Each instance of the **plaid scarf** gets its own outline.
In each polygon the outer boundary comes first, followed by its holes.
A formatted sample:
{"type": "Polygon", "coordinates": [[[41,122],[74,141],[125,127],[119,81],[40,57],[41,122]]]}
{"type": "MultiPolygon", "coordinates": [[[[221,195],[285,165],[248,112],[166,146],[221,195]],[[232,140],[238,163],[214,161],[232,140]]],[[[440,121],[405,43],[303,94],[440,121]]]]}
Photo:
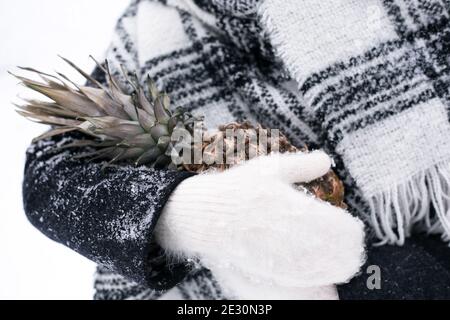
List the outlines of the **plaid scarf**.
{"type": "MultiPolygon", "coordinates": [[[[118,22],[114,39],[106,56],[120,78],[120,64],[137,71],[142,80],[149,74],[171,97],[172,101],[195,114],[205,116],[208,127],[215,127],[226,122],[247,120],[258,122],[267,127],[280,129],[296,146],[306,144],[313,148],[323,148],[334,157],[339,175],[346,182],[346,200],[353,212],[366,220],[376,238],[382,243],[402,245],[414,229],[442,235],[444,240],[450,240],[450,140],[449,105],[450,59],[447,54],[450,48],[450,0],[239,0],[143,0],[133,2],[118,22]]],[[[97,298],[108,298],[110,285],[124,280],[100,270],[97,280],[97,298]]],[[[183,298],[201,297],[200,284],[190,293],[182,285],[177,289],[183,298]]],[[[211,291],[203,297],[220,298],[220,290],[213,286],[211,291]]],[[[162,295],[147,292],[145,298],[156,298],[162,295]]],[[[134,293],[124,297],[140,297],[134,293]]],[[[137,292],[144,292],[128,285],[137,292]]]]}
{"type": "Polygon", "coordinates": [[[448,56],[450,29],[449,20],[450,2],[438,0],[392,0],[298,1],[292,0],[284,1],[266,0],[260,8],[264,22],[271,34],[272,41],[290,73],[297,81],[307,107],[320,127],[324,143],[351,177],[358,192],[369,207],[361,212],[382,242],[401,245],[415,228],[442,235],[445,240],[450,240],[450,165],[449,84],[450,60],[448,56]]]}

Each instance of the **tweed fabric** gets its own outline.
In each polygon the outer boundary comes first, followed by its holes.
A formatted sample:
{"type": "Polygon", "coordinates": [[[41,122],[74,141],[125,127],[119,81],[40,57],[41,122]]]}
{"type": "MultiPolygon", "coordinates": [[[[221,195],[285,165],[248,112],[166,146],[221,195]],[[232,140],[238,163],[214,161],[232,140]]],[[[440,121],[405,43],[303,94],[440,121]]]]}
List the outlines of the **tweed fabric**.
{"type": "Polygon", "coordinates": [[[165,201],[179,182],[192,175],[186,173],[156,170],[143,167],[136,168],[131,166],[115,166],[102,170],[103,164],[74,158],[87,150],[64,149],[64,146],[80,136],[71,134],[61,137],[40,141],[32,145],[28,150],[23,188],[25,213],[33,225],[50,238],[65,245],[88,258],[137,282],[159,290],[173,286],[183,278],[185,272],[191,268],[191,264],[187,262],[169,265],[163,250],[152,240],[152,232],[165,201]]]}

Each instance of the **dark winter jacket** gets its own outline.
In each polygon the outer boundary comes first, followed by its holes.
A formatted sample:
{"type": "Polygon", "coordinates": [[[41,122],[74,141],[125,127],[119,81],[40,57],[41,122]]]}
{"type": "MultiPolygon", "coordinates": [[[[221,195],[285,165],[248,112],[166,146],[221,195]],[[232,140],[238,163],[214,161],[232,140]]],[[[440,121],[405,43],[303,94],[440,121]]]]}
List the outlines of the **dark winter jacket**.
{"type": "Polygon", "coordinates": [[[173,286],[181,280],[189,266],[185,262],[169,266],[163,252],[152,238],[152,233],[165,202],[179,182],[190,176],[190,173],[158,170],[141,167],[137,168],[130,166],[112,166],[102,169],[104,164],[73,158],[86,150],[80,149],[60,149],[79,135],[72,133],[56,138],[46,140],[35,143],[28,149],[23,190],[25,211],[32,224],[50,238],[65,245],[90,259],[139,283],[145,284],[155,289],[163,289],[173,286]]]}
{"type": "MultiPolygon", "coordinates": [[[[180,282],[193,267],[187,261],[169,265],[164,253],[152,239],[152,231],[166,200],[178,183],[190,175],[185,173],[150,169],[143,167],[138,168],[122,165],[101,169],[104,164],[73,159],[73,155],[80,154],[83,150],[57,149],[74,138],[76,134],[67,134],[61,138],[55,138],[33,144],[28,150],[23,188],[25,211],[32,224],[50,238],[72,249],[103,266],[99,273],[111,275],[111,270],[139,284],[124,292],[98,290],[97,298],[125,298],[151,288],[159,290],[168,289],[180,282]]],[[[418,236],[409,240],[405,246],[368,247],[368,261],[362,270],[362,274],[347,284],[338,287],[340,299],[435,299],[450,298],[450,256],[448,248],[440,239],[423,236],[418,236]],[[380,289],[369,289],[366,284],[370,276],[374,275],[371,265],[380,266],[381,284],[380,289]]],[[[204,277],[205,271],[200,271],[198,277],[204,277]]],[[[195,276],[190,275],[190,282],[195,282],[195,276]]],[[[157,292],[153,292],[152,297],[158,297],[157,292]]]]}

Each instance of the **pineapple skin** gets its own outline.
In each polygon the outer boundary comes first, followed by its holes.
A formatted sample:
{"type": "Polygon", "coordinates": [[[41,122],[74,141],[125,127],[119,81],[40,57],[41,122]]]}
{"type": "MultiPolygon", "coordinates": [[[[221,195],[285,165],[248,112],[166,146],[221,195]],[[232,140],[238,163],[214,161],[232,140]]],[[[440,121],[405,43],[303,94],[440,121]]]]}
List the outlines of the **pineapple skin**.
{"type": "MultiPolygon", "coordinates": [[[[332,169],[326,175],[308,183],[299,183],[295,185],[297,189],[301,190],[313,195],[318,198],[340,208],[346,209],[347,205],[344,201],[345,191],[343,183],[332,169]]],[[[203,140],[202,147],[202,155],[206,152],[211,153],[208,149],[217,139],[224,139],[226,130],[231,130],[235,132],[239,130],[245,134],[249,132],[259,132],[264,131],[270,139],[270,130],[264,129],[261,125],[254,126],[248,122],[237,123],[237,122],[220,126],[219,131],[212,136],[203,140]]],[[[223,143],[223,150],[222,154],[224,155],[223,163],[217,163],[209,164],[205,163],[197,164],[183,164],[182,169],[195,173],[200,173],[208,171],[223,171],[233,166],[233,164],[227,164],[225,160],[225,156],[229,151],[237,153],[235,147],[237,143],[237,139],[236,138],[229,144],[233,150],[227,150],[227,143],[223,143]]],[[[283,153],[304,152],[308,152],[308,148],[305,146],[302,148],[297,148],[290,143],[286,136],[280,133],[273,143],[277,144],[279,152],[283,153]]],[[[249,156],[248,147],[246,147],[245,154],[240,156],[237,163],[242,161],[249,160],[249,156]]],[[[257,156],[272,152],[269,145],[268,150],[257,150],[257,156]]],[[[250,144],[250,139],[246,136],[246,144],[250,144]]]]}

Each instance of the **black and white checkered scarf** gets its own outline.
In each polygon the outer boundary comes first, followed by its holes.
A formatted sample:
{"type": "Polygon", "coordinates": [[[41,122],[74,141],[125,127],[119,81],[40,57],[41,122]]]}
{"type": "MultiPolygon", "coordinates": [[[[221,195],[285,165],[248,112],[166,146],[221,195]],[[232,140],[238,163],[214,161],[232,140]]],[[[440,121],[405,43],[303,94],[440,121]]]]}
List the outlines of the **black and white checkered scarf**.
{"type": "MultiPolygon", "coordinates": [[[[450,0],[160,0],[142,0],[133,2],[118,23],[115,36],[107,56],[114,68],[124,63],[129,70],[138,70],[142,79],[148,74],[168,93],[176,104],[205,117],[209,127],[237,120],[249,120],[283,131],[294,144],[326,149],[334,157],[339,175],[346,181],[347,202],[352,210],[366,221],[380,242],[401,245],[415,229],[441,234],[444,240],[450,239],[450,0]]],[[[99,270],[97,281],[97,298],[118,295],[122,298],[156,298],[164,295],[141,288],[105,270],[99,270]]],[[[171,298],[222,298],[217,284],[206,274],[201,271],[199,277],[192,277],[165,295],[171,298]]]]}

